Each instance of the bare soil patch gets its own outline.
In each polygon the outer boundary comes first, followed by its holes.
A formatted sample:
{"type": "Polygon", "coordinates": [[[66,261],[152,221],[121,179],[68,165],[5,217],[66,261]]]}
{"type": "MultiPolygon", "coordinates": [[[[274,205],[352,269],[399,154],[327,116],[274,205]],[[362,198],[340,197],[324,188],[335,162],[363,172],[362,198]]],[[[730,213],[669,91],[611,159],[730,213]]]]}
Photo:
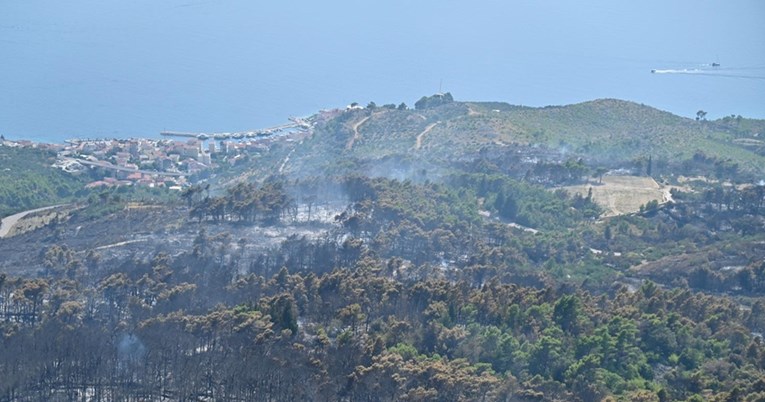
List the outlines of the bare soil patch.
{"type": "Polygon", "coordinates": [[[562,188],[571,194],[579,193],[586,196],[591,187],[593,200],[605,210],[604,216],[614,216],[638,212],[641,206],[653,200],[662,203],[668,201],[669,188],[665,188],[649,177],[627,176],[604,176],[601,183],[595,180],[583,185],[567,186],[562,188]]]}

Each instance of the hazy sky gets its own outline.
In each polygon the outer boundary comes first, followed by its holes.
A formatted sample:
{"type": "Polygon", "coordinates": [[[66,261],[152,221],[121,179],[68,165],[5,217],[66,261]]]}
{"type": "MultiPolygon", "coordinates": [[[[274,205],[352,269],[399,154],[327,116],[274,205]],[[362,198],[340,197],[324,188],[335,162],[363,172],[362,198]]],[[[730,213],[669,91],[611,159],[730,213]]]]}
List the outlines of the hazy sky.
{"type": "Polygon", "coordinates": [[[600,1],[418,1],[356,2],[325,1],[257,2],[250,0],[67,0],[3,0],[0,4],[0,133],[16,137],[59,140],[70,136],[112,136],[155,135],[159,130],[234,131],[278,124],[291,115],[307,115],[321,108],[343,106],[351,102],[413,103],[421,96],[439,91],[439,82],[459,100],[494,100],[534,106],[572,103],[606,97],[632,100],[691,117],[701,108],[714,118],[735,113],[765,119],[765,80],[701,75],[651,74],[650,69],[695,69],[719,61],[721,74],[765,77],[765,1],[650,1],[628,2],[600,1]]]}

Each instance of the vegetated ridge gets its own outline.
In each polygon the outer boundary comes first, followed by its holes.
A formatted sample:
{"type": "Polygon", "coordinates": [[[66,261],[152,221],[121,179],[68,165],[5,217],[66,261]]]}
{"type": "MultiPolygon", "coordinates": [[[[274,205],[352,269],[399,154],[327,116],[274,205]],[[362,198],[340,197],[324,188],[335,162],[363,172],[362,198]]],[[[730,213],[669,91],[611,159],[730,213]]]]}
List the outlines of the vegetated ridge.
{"type": "Polygon", "coordinates": [[[543,149],[560,157],[582,157],[592,164],[612,164],[652,158],[656,164],[679,164],[695,156],[714,157],[717,164],[732,166],[741,171],[762,174],[765,170],[765,143],[758,137],[765,134],[764,121],[730,117],[714,121],[688,119],[641,104],[613,99],[601,99],[572,105],[535,108],[488,102],[449,102],[421,110],[379,107],[351,110],[318,127],[313,140],[305,142],[308,149],[303,150],[303,164],[310,163],[312,169],[323,164],[330,168],[346,166],[348,160],[364,160],[406,155],[429,160],[458,158],[487,149],[499,149],[510,146],[543,149]],[[343,162],[327,159],[327,155],[337,155],[343,162]],[[351,148],[340,144],[354,144],[351,148]]]}

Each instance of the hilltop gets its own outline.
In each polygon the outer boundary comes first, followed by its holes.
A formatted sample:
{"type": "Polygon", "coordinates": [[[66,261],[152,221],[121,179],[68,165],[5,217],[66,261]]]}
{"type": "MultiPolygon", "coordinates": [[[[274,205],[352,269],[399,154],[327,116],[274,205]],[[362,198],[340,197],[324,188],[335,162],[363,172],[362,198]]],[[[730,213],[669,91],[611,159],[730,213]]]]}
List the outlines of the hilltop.
{"type": "Polygon", "coordinates": [[[645,162],[650,156],[657,166],[676,165],[689,167],[700,160],[730,176],[731,169],[755,175],[765,172],[765,143],[758,137],[765,132],[765,121],[732,116],[715,121],[697,120],[681,117],[646,105],[615,99],[600,99],[567,106],[527,107],[495,102],[439,102],[416,109],[405,109],[399,106],[355,108],[338,113],[316,127],[315,136],[296,149],[298,163],[292,171],[323,169],[331,171],[361,169],[370,160],[383,161],[392,157],[432,162],[452,161],[479,153],[508,151],[551,159],[583,158],[588,164],[616,167],[645,162]]]}

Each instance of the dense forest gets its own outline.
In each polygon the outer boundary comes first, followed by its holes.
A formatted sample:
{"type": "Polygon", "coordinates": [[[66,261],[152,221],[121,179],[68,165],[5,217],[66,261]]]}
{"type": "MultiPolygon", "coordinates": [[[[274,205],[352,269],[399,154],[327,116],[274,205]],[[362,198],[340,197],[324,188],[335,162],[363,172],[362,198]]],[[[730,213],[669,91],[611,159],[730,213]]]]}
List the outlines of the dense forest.
{"type": "MultiPolygon", "coordinates": [[[[319,124],[304,145],[280,145],[238,167],[236,174],[221,172],[180,192],[124,187],[78,192],[77,182],[44,175],[39,152],[26,155],[38,165],[38,173],[2,188],[8,195],[35,186],[78,204],[42,228],[0,240],[0,401],[163,401],[326,401],[430,400],[435,401],[765,401],[765,183],[751,183],[755,171],[731,158],[723,158],[707,149],[672,160],[651,154],[608,162],[582,153],[561,153],[539,144],[487,145],[464,134],[459,141],[479,143],[477,147],[442,157],[455,142],[433,151],[433,159],[418,158],[444,129],[452,134],[472,123],[503,123],[476,114],[489,110],[503,118],[541,112],[586,122],[611,100],[577,106],[590,112],[573,116],[565,109],[535,110],[498,104],[461,104],[445,96],[422,98],[412,111],[403,105],[350,110],[319,124]],[[612,173],[637,177],[667,191],[662,202],[654,198],[629,212],[609,216],[595,195],[612,173]],[[390,153],[373,137],[388,128],[392,141],[407,139],[406,154],[390,153]]],[[[738,139],[760,126],[732,116],[721,121],[688,123],[703,134],[714,129],[738,139]]],[[[645,108],[619,103],[619,107],[640,114],[645,108]]],[[[530,137],[552,134],[528,129],[530,137]]],[[[676,119],[668,119],[667,127],[680,127],[676,119]]]]}

